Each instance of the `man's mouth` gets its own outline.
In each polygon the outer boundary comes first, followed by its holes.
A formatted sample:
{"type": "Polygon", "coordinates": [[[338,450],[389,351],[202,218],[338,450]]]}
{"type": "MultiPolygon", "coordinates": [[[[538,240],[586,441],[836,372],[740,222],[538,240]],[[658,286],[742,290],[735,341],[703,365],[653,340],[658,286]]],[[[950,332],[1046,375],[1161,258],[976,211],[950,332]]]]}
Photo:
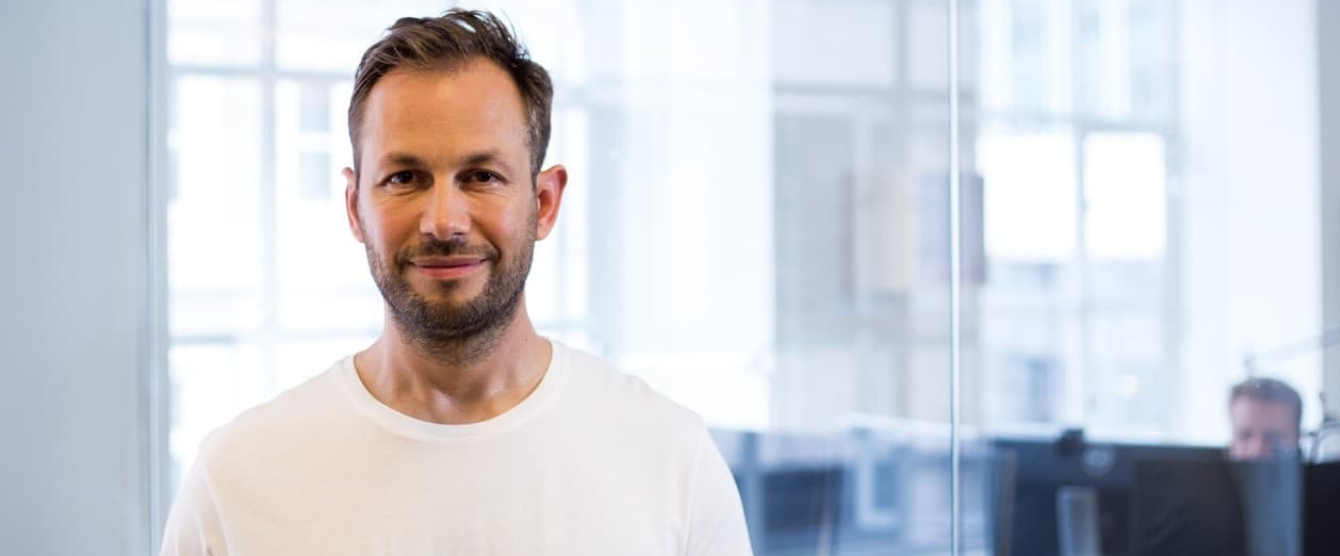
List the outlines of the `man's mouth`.
{"type": "Polygon", "coordinates": [[[417,257],[410,260],[410,266],[416,271],[432,279],[441,280],[449,280],[462,278],[481,268],[485,262],[484,258],[476,256],[452,256],[448,257],[434,256],[417,257]]]}

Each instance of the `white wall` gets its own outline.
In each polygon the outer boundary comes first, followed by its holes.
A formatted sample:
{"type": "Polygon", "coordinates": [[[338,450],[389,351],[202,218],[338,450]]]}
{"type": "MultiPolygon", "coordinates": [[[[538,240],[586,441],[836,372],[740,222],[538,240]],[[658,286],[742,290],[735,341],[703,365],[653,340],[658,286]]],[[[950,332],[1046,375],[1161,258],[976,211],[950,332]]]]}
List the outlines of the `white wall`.
{"type": "MultiPolygon", "coordinates": [[[[1183,58],[1180,194],[1183,207],[1183,318],[1182,436],[1214,442],[1227,440],[1226,398],[1230,385],[1245,376],[1242,357],[1252,351],[1270,350],[1318,334],[1321,323],[1321,244],[1318,116],[1316,7],[1312,0],[1187,0],[1182,16],[1183,58]]],[[[1305,395],[1305,426],[1314,423],[1318,416],[1314,395],[1322,383],[1318,353],[1265,365],[1262,372],[1288,380],[1305,395]]]]}
{"type": "Polygon", "coordinates": [[[10,4],[0,20],[0,51],[5,52],[5,77],[0,90],[1,234],[6,250],[0,280],[0,514],[0,553],[18,555],[140,555],[150,553],[147,511],[141,361],[145,359],[147,136],[147,0],[63,1],[10,4]]]}

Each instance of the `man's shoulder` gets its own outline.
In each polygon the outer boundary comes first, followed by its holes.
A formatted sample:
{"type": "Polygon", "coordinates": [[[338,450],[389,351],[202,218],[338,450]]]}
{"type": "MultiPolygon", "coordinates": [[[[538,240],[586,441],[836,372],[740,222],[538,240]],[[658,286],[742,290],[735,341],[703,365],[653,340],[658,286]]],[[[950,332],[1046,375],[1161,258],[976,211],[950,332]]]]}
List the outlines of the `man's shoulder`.
{"type": "Polygon", "coordinates": [[[698,414],[658,391],[641,378],[622,371],[612,361],[581,350],[566,348],[568,371],[569,400],[574,400],[589,411],[599,413],[646,430],[675,431],[695,436],[703,427],[703,420],[698,414]]]}
{"type": "Polygon", "coordinates": [[[296,441],[317,437],[342,414],[340,401],[341,387],[339,374],[346,360],[340,360],[324,371],[280,394],[271,400],[247,409],[225,424],[213,430],[201,444],[200,457],[208,459],[217,459],[232,454],[255,454],[279,446],[290,445],[296,441]]]}

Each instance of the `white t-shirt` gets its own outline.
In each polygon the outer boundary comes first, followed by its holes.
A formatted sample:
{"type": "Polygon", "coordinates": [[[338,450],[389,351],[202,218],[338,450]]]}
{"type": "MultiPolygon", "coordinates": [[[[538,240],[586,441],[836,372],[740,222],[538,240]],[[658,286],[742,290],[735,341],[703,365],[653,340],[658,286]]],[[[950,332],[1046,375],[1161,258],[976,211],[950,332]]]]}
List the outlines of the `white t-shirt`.
{"type": "Polygon", "coordinates": [[[164,534],[162,555],[264,556],[547,555],[613,556],[700,555],[741,556],[752,554],[733,477],[698,416],[652,391],[643,381],[620,373],[595,356],[553,342],[551,365],[535,390],[514,408],[484,423],[444,425],[415,420],[380,403],[363,387],[350,356],[315,378],[244,414],[208,436],[171,512],[164,534]]]}

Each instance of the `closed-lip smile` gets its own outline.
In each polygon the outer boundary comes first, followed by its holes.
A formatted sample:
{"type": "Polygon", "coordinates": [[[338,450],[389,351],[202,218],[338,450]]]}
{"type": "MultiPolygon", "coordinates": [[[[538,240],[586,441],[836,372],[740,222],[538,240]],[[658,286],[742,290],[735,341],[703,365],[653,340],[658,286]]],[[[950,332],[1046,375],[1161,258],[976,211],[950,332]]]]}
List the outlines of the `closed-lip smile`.
{"type": "Polygon", "coordinates": [[[416,257],[410,260],[410,265],[416,270],[431,278],[442,280],[447,280],[461,278],[473,272],[484,265],[485,259],[477,256],[426,256],[424,257],[416,257]]]}

